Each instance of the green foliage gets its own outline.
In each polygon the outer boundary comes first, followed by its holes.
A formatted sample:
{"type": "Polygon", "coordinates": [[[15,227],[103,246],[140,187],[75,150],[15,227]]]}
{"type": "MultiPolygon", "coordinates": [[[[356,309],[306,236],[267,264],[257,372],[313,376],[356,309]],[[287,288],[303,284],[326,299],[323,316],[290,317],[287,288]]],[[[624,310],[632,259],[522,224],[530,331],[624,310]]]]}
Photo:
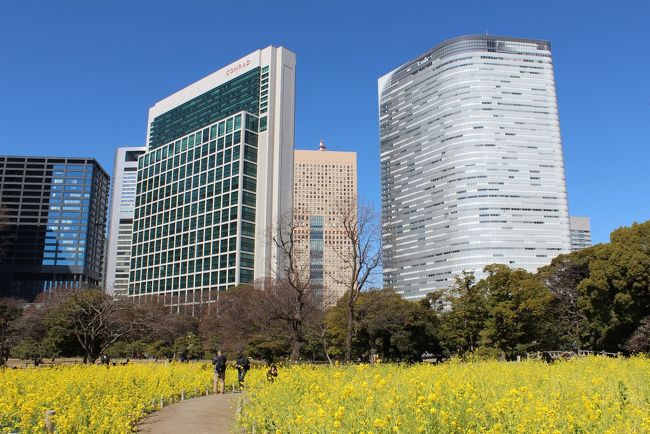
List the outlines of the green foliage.
{"type": "MultiPolygon", "coordinates": [[[[387,289],[361,293],[357,302],[355,312],[355,333],[353,341],[353,358],[369,359],[370,354],[377,354],[382,360],[409,361],[419,361],[424,352],[440,353],[440,348],[437,338],[437,318],[428,302],[416,303],[406,301],[393,291],[387,289]]],[[[344,350],[343,346],[346,324],[346,300],[341,300],[328,314],[328,328],[333,344],[333,354],[341,354],[344,350]]]]}
{"type": "Polygon", "coordinates": [[[463,354],[467,352],[473,352],[479,344],[480,334],[484,328],[488,313],[488,296],[485,285],[476,285],[474,275],[470,273],[463,273],[462,276],[457,276],[456,281],[445,301],[447,302],[450,308],[444,316],[441,327],[441,338],[449,353],[463,354]]]}
{"type": "MultiPolygon", "coordinates": [[[[418,302],[408,302],[390,290],[362,291],[354,304],[352,322],[351,359],[368,360],[374,353],[384,360],[417,361],[426,352],[439,359],[455,355],[468,359],[502,357],[513,358],[528,351],[562,349],[650,352],[650,221],[613,231],[610,243],[557,257],[535,274],[497,264],[486,266],[486,278],[477,282],[472,274],[462,273],[449,290],[431,293],[418,302]]],[[[114,300],[98,289],[56,291],[41,304],[26,307],[18,300],[0,300],[0,356],[0,365],[8,356],[10,347],[15,346],[12,354],[25,358],[84,355],[89,362],[104,353],[114,357],[175,357],[199,358],[217,349],[232,352],[243,350],[252,357],[270,360],[287,357],[295,349],[296,331],[292,324],[296,314],[290,292],[277,285],[270,290],[241,286],[222,294],[217,308],[203,313],[200,320],[169,313],[169,309],[161,306],[134,305],[123,300],[114,300]]],[[[345,359],[350,298],[347,293],[333,306],[326,309],[308,302],[300,315],[300,357],[311,359],[345,359]]]]}
{"type": "Polygon", "coordinates": [[[202,343],[200,339],[195,333],[190,332],[183,336],[179,337],[175,342],[173,347],[173,351],[176,356],[180,358],[182,354],[189,359],[193,360],[202,358],[204,353],[203,347],[202,343]]]}
{"type": "Polygon", "coordinates": [[[586,344],[594,350],[619,351],[644,317],[650,314],[650,221],[642,224],[635,224],[630,227],[616,229],[611,235],[611,243],[599,245],[593,248],[593,257],[589,264],[589,276],[578,285],[579,297],[578,303],[585,316],[583,323],[583,338],[586,344]]]}
{"type": "Polygon", "coordinates": [[[540,349],[544,335],[546,323],[550,320],[550,304],[553,298],[549,290],[532,274],[522,269],[513,270],[503,264],[494,264],[485,267],[484,271],[489,275],[478,283],[488,295],[487,304],[488,314],[484,328],[481,332],[482,341],[484,345],[498,348],[504,356],[509,357],[522,354],[527,351],[540,349]]]}
{"type": "MultiPolygon", "coordinates": [[[[345,348],[345,343],[347,320],[347,313],[349,297],[349,293],[346,293],[338,300],[336,304],[328,309],[325,316],[326,335],[330,342],[329,353],[331,357],[338,358],[344,354],[345,348]]],[[[353,358],[360,357],[359,346],[355,336],[353,334],[352,343],[352,352],[353,358]]]]}
{"type": "Polygon", "coordinates": [[[291,350],[291,341],[289,337],[283,337],[278,335],[254,334],[249,337],[249,340],[244,351],[252,357],[272,361],[277,358],[287,356],[291,350]]]}
{"type": "Polygon", "coordinates": [[[579,299],[578,285],[589,276],[589,264],[593,257],[593,249],[584,249],[573,253],[560,255],[553,259],[550,265],[541,268],[538,272],[537,276],[553,294],[553,300],[551,306],[553,320],[552,329],[548,332],[556,339],[552,347],[560,350],[569,350],[582,349],[586,346],[582,336],[582,330],[583,322],[586,318],[578,303],[579,299]]]}
{"type": "Polygon", "coordinates": [[[173,353],[172,349],[164,341],[160,340],[155,340],[146,346],[144,350],[144,354],[150,357],[157,359],[161,359],[168,358],[172,357],[173,353]]]}
{"type": "Polygon", "coordinates": [[[111,359],[118,358],[126,358],[128,353],[127,348],[128,343],[122,340],[118,340],[108,347],[103,353],[113,358],[111,359]]]}
{"type": "Polygon", "coordinates": [[[54,360],[55,358],[60,356],[62,352],[61,349],[61,340],[56,336],[48,334],[40,341],[41,355],[44,357],[50,358],[54,360]]]}
{"type": "Polygon", "coordinates": [[[4,365],[6,358],[8,354],[10,339],[16,332],[15,328],[13,327],[15,323],[20,317],[22,313],[22,308],[19,300],[5,298],[0,300],[0,366],[4,365]]]}
{"type": "Polygon", "coordinates": [[[32,360],[36,362],[40,360],[42,354],[41,347],[37,341],[30,337],[21,340],[12,348],[11,352],[11,356],[22,360],[32,360]]]}
{"type": "Polygon", "coordinates": [[[500,350],[492,347],[481,346],[476,349],[472,355],[472,361],[481,360],[494,360],[498,359],[501,355],[500,350]]]}
{"type": "Polygon", "coordinates": [[[11,356],[23,360],[31,360],[38,364],[43,358],[54,358],[59,355],[59,352],[56,340],[48,336],[42,340],[38,341],[31,337],[26,337],[17,342],[15,346],[11,349],[11,356]]]}

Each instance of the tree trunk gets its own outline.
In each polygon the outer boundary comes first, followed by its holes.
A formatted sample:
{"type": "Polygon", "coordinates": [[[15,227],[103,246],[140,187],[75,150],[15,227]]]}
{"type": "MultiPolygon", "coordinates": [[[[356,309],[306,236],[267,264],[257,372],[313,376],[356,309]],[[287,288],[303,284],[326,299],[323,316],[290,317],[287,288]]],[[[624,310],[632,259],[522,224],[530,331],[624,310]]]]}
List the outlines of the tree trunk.
{"type": "Polygon", "coordinates": [[[301,349],[303,344],[302,329],[302,319],[300,314],[296,314],[292,323],[293,336],[292,351],[290,357],[290,361],[295,362],[299,359],[301,349]]]}
{"type": "Polygon", "coordinates": [[[345,357],[344,359],[345,363],[349,363],[351,359],[352,340],[354,328],[353,330],[354,323],[353,325],[354,317],[354,303],[348,303],[347,322],[345,341],[345,357]]]}
{"type": "Polygon", "coordinates": [[[0,366],[4,366],[6,362],[5,357],[5,345],[6,341],[5,339],[7,326],[3,323],[2,330],[2,334],[0,337],[0,366]]]}
{"type": "Polygon", "coordinates": [[[302,342],[296,337],[294,340],[292,347],[292,351],[290,357],[290,361],[295,362],[297,361],[300,355],[300,351],[302,346],[302,342]]]}
{"type": "Polygon", "coordinates": [[[326,338],[323,338],[323,346],[324,352],[328,361],[330,366],[333,366],[333,363],[330,356],[329,355],[328,347],[326,342],[326,338]]]}
{"type": "Polygon", "coordinates": [[[292,323],[293,337],[292,350],[290,358],[290,361],[295,362],[300,358],[300,352],[304,342],[303,333],[303,319],[304,303],[302,299],[302,295],[299,291],[298,296],[298,300],[296,308],[296,312],[293,319],[292,323]]]}
{"type": "Polygon", "coordinates": [[[331,367],[332,365],[333,367],[333,363],[329,354],[329,351],[327,343],[327,331],[324,327],[321,331],[321,336],[324,353],[331,367]]]}
{"type": "Polygon", "coordinates": [[[99,356],[97,356],[93,354],[89,353],[88,355],[87,353],[86,359],[89,361],[86,363],[93,364],[95,363],[99,356]]]}

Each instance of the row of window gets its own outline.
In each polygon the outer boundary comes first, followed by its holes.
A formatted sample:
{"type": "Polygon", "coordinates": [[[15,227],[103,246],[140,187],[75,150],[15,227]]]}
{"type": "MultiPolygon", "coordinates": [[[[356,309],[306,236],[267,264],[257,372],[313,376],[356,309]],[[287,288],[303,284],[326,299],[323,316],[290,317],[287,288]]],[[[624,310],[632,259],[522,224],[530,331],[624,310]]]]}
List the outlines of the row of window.
{"type": "MultiPolygon", "coordinates": [[[[253,133],[257,133],[257,118],[249,113],[240,113],[233,117],[220,121],[197,132],[171,142],[166,146],[159,148],[153,152],[149,152],[140,157],[138,161],[138,169],[142,169],[173,156],[178,154],[185,155],[189,161],[191,155],[196,155],[197,150],[191,151],[194,147],[213,140],[221,139],[222,143],[227,134],[231,139],[233,133],[237,133],[241,134],[242,124],[242,116],[245,116],[244,128],[253,133]]],[[[201,149],[205,152],[205,145],[201,149]]]]}
{"type": "MultiPolygon", "coordinates": [[[[145,232],[142,237],[138,236],[137,241],[133,246],[133,255],[148,254],[150,250],[155,251],[166,250],[170,248],[190,245],[199,244],[206,242],[208,245],[211,240],[216,241],[223,238],[234,237],[237,235],[237,223],[236,221],[229,224],[217,225],[212,228],[194,230],[182,233],[173,231],[173,229],[167,230],[166,227],[156,229],[154,233],[145,232]]],[[[241,226],[242,235],[255,238],[255,226],[253,223],[242,221],[241,226]]]]}
{"type": "Polygon", "coordinates": [[[239,216],[243,220],[250,222],[255,222],[255,208],[241,206],[241,216],[239,212],[240,207],[234,206],[231,208],[191,217],[181,220],[168,218],[171,224],[162,224],[162,215],[160,213],[156,222],[149,217],[134,223],[134,227],[133,240],[134,244],[145,242],[161,237],[178,234],[195,230],[209,228],[220,223],[224,223],[237,220],[239,216]],[[157,224],[162,225],[158,227],[151,227],[157,224]],[[148,226],[147,221],[151,222],[148,226]]]}
{"type": "MultiPolygon", "coordinates": [[[[158,254],[145,257],[142,264],[138,265],[138,260],[131,260],[131,272],[135,281],[145,280],[155,278],[181,275],[204,271],[213,271],[226,268],[235,267],[236,263],[236,256],[237,252],[224,252],[203,258],[184,257],[176,252],[171,252],[168,254],[158,254]]],[[[240,254],[240,266],[246,268],[254,268],[254,255],[252,251],[242,251],[240,254]]]]}
{"type": "MultiPolygon", "coordinates": [[[[193,259],[197,257],[209,256],[237,251],[237,236],[215,240],[212,242],[208,241],[184,247],[175,240],[168,241],[167,239],[159,240],[161,243],[157,248],[152,245],[135,246],[135,253],[132,262],[133,266],[137,268],[180,260],[193,259]]],[[[249,253],[254,253],[255,244],[254,239],[245,237],[240,237],[240,246],[241,250],[249,253]]]]}
{"type": "MultiPolygon", "coordinates": [[[[190,288],[212,287],[219,285],[235,283],[238,272],[234,267],[226,270],[208,272],[191,275],[163,278],[150,278],[153,280],[146,280],[134,282],[134,277],[131,278],[131,283],[129,283],[129,294],[139,294],[162,291],[167,291],[190,288]]],[[[242,283],[248,283],[253,281],[254,271],[249,269],[239,268],[239,281],[242,283]]]]}

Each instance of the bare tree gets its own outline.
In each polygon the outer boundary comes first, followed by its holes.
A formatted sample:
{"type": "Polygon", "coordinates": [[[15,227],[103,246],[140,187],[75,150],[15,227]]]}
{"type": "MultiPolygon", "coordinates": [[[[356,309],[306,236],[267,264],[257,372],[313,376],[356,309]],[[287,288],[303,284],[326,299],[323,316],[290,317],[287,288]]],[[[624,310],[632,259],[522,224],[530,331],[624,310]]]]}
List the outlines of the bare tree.
{"type": "Polygon", "coordinates": [[[50,306],[47,314],[46,325],[62,334],[72,334],[76,339],[84,352],[84,362],[92,363],[111,345],[121,339],[127,339],[130,335],[142,333],[149,325],[149,319],[145,307],[135,305],[126,300],[114,300],[100,289],[96,288],[67,288],[54,290],[49,300],[50,306]]]}
{"type": "Polygon", "coordinates": [[[639,326],[630,337],[626,342],[625,349],[633,353],[645,353],[650,354],[650,315],[642,319],[639,326]]]}
{"type": "Polygon", "coordinates": [[[360,294],[368,282],[372,281],[372,277],[381,265],[382,259],[381,225],[376,211],[371,205],[365,204],[358,205],[355,199],[341,207],[340,218],[338,225],[343,238],[343,243],[333,245],[334,250],[338,256],[342,267],[342,273],[333,276],[334,280],[344,285],[349,295],[347,302],[347,320],[345,342],[345,362],[350,363],[352,348],[352,342],[355,332],[355,307],[360,294]]]}
{"type": "MultiPolygon", "coordinates": [[[[290,324],[292,335],[292,346],[290,360],[295,361],[299,358],[301,349],[305,342],[304,331],[305,312],[312,294],[309,263],[309,219],[298,212],[295,216],[291,214],[284,216],[279,225],[273,229],[272,241],[274,246],[278,249],[278,268],[273,284],[269,287],[276,292],[282,292],[287,298],[276,305],[272,310],[277,319],[283,318],[290,324]]],[[[270,300],[280,301],[280,297],[274,297],[270,300]]]]}
{"type": "Polygon", "coordinates": [[[200,329],[205,341],[217,335],[219,343],[219,348],[231,351],[238,351],[246,347],[252,336],[259,335],[270,337],[271,329],[268,310],[265,305],[266,292],[253,286],[240,285],[225,292],[220,299],[220,308],[218,312],[213,311],[203,317],[200,329]]]}
{"type": "MultiPolygon", "coordinates": [[[[157,303],[149,301],[129,307],[139,313],[141,322],[143,329],[131,335],[124,336],[128,339],[132,337],[137,339],[145,336],[152,339],[161,341],[171,347],[178,337],[187,336],[189,332],[196,334],[199,320],[187,314],[171,312],[168,306],[165,306],[161,303],[157,303]]],[[[133,303],[130,299],[120,299],[119,303],[133,303]]]]}

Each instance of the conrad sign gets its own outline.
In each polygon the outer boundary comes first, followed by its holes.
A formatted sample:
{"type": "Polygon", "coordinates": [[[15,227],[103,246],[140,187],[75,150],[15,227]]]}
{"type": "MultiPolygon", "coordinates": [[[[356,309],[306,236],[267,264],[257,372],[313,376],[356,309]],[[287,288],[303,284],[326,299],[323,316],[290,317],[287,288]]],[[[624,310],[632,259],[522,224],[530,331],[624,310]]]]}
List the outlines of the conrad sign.
{"type": "Polygon", "coordinates": [[[251,65],[251,61],[252,60],[248,59],[247,60],[240,62],[233,66],[228,68],[226,71],[226,76],[229,76],[241,71],[251,65]]]}

